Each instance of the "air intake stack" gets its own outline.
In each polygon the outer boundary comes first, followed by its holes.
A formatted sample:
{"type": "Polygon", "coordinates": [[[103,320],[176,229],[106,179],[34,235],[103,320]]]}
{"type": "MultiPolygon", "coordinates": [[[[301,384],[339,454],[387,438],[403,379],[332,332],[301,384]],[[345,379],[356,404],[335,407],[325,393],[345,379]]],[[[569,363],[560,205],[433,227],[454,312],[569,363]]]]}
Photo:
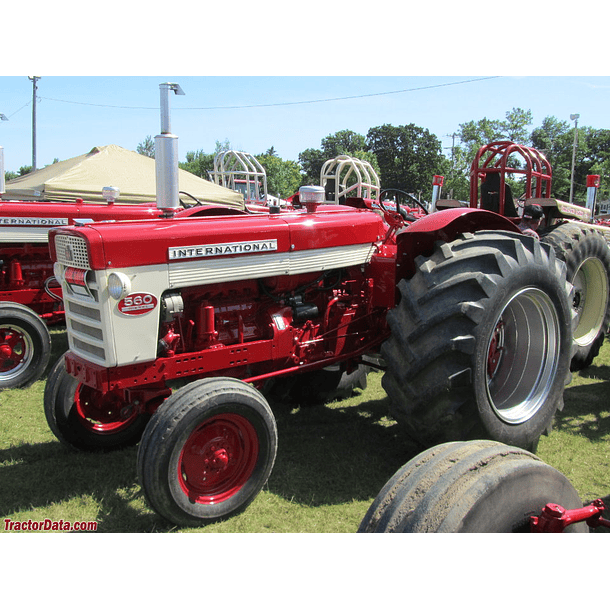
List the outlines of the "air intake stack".
{"type": "Polygon", "coordinates": [[[158,208],[162,210],[168,215],[172,216],[180,206],[179,197],[178,154],[178,136],[171,134],[170,121],[170,91],[174,91],[176,95],[184,95],[183,91],[177,83],[163,83],[159,85],[160,89],[161,134],[155,137],[156,194],[156,203],[158,208]]]}

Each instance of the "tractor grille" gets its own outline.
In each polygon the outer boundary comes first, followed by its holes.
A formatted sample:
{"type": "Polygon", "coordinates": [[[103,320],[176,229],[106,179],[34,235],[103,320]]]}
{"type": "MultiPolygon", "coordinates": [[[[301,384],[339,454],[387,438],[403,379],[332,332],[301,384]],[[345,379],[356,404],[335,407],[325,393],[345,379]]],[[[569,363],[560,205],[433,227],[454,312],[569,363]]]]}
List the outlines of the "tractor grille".
{"type": "MultiPolygon", "coordinates": [[[[86,299],[77,295],[68,295],[64,293],[64,300],[66,307],[66,323],[72,349],[77,354],[97,364],[105,364],[106,352],[104,342],[103,318],[101,309],[96,299],[86,299]]],[[[96,295],[98,291],[92,291],[92,294],[96,295]]]]}
{"type": "Polygon", "coordinates": [[[86,242],[83,238],[75,236],[59,234],[55,236],[55,245],[57,258],[58,262],[70,267],[74,267],[82,269],[90,269],[90,265],[88,252],[86,242]]]}

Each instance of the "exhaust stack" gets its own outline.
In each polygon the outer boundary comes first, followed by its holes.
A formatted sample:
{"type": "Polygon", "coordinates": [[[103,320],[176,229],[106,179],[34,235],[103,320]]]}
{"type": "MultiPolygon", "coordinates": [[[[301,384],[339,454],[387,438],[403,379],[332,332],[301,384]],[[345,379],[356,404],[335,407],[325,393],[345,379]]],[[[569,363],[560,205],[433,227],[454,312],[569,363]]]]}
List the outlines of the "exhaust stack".
{"type": "Polygon", "coordinates": [[[444,181],[444,177],[439,175],[434,175],[433,180],[433,188],[432,199],[430,205],[430,209],[429,211],[433,213],[437,211],[437,207],[436,205],[441,193],[441,189],[444,181]]]}
{"type": "Polygon", "coordinates": [[[600,186],[600,175],[587,175],[587,198],[586,207],[591,211],[592,217],[595,216],[595,212],[597,191],[600,186]]]}
{"type": "Polygon", "coordinates": [[[171,216],[180,207],[179,198],[178,155],[178,137],[171,133],[170,124],[170,91],[174,91],[175,95],[185,95],[179,84],[173,83],[163,83],[159,85],[160,89],[161,134],[155,137],[156,198],[156,206],[171,216]]]}
{"type": "Polygon", "coordinates": [[[4,160],[4,150],[2,146],[0,146],[0,196],[5,193],[5,181],[4,160]]]}

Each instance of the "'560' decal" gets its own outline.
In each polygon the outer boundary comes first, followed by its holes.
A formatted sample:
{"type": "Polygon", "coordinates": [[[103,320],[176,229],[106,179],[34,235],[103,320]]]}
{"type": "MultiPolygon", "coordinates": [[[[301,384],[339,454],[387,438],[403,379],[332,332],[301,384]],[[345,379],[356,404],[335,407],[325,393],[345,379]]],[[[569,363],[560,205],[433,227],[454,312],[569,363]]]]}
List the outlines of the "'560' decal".
{"type": "Polygon", "coordinates": [[[158,300],[154,295],[147,293],[133,293],[123,298],[118,304],[118,308],[121,313],[128,315],[140,315],[145,314],[156,308],[158,300]]]}

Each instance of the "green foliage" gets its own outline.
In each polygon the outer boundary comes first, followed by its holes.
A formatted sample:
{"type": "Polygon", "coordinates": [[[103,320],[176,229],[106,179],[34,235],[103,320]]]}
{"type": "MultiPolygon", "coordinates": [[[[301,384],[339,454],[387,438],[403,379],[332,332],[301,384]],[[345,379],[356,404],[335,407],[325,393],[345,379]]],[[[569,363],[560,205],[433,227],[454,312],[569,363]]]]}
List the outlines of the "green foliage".
{"type": "Polygon", "coordinates": [[[145,140],[137,145],[136,152],[140,154],[151,158],[155,158],[155,144],[154,139],[149,134],[145,139],[145,140]]]}
{"type": "Polygon", "coordinates": [[[431,192],[433,176],[438,173],[443,163],[440,140],[426,129],[421,128],[411,124],[397,127],[387,124],[382,126],[369,129],[367,136],[367,150],[376,156],[383,188],[396,188],[409,192],[427,194],[431,192]]]}
{"type": "Polygon", "coordinates": [[[284,161],[275,154],[272,149],[265,154],[256,156],[258,160],[264,168],[267,175],[267,189],[269,195],[285,198],[290,196],[297,192],[301,184],[301,176],[299,164],[294,161],[288,160],[284,161]]]}
{"type": "Polygon", "coordinates": [[[320,185],[320,174],[323,164],[329,158],[322,150],[309,148],[300,153],[298,159],[303,173],[302,184],[315,185],[320,185]]]}
{"type": "Polygon", "coordinates": [[[214,158],[219,152],[231,150],[231,145],[228,139],[225,139],[224,142],[216,141],[216,144],[214,153],[206,153],[202,150],[196,151],[190,151],[186,153],[186,162],[179,163],[179,168],[194,174],[204,179],[209,180],[208,172],[211,172],[214,168],[214,158]]]}
{"type": "Polygon", "coordinates": [[[214,166],[213,164],[214,156],[215,155],[206,153],[202,150],[197,151],[191,151],[186,153],[186,162],[179,162],[179,168],[205,179],[209,179],[208,172],[213,170],[214,166]]]}

